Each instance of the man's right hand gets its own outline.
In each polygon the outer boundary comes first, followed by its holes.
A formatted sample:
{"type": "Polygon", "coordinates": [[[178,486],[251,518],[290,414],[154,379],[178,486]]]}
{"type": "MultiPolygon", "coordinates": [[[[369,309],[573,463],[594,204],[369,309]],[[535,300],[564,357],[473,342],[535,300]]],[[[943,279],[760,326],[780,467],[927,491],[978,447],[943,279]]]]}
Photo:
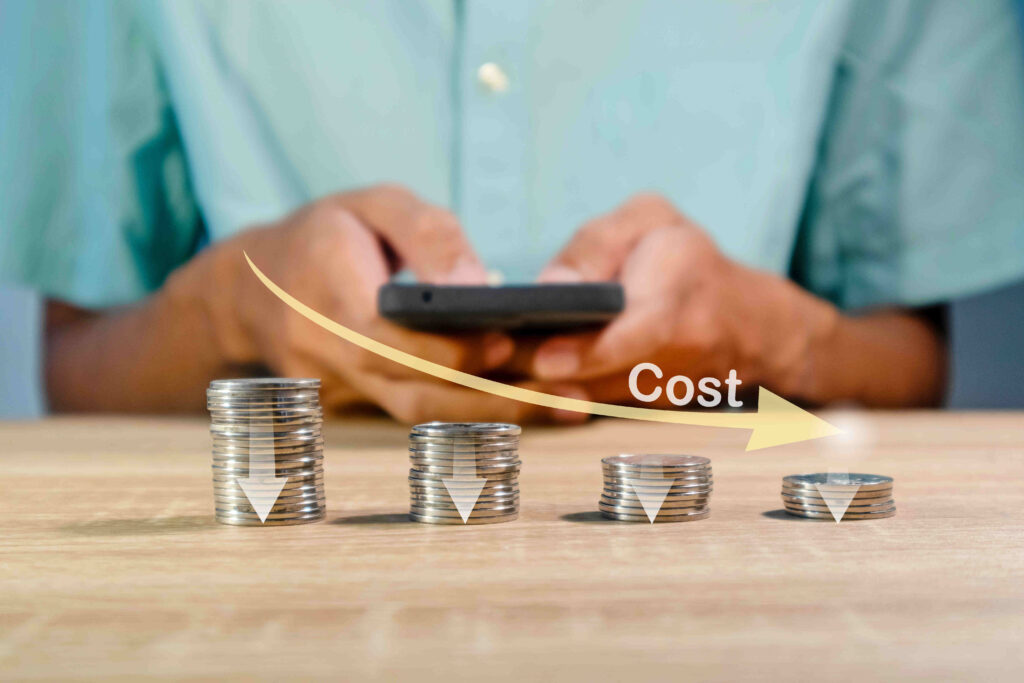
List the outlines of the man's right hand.
{"type": "MultiPolygon", "coordinates": [[[[378,316],[377,291],[397,271],[407,266],[421,281],[443,284],[484,284],[486,272],[452,213],[424,202],[408,191],[394,186],[379,186],[323,198],[270,225],[262,226],[215,245],[173,275],[165,288],[167,296],[203,306],[219,353],[229,365],[263,364],[279,375],[320,377],[323,381],[323,402],[329,410],[364,401],[376,404],[401,421],[444,420],[495,420],[520,421],[538,418],[540,409],[443,382],[385,359],[338,338],[295,313],[275,299],[248,268],[243,251],[277,284],[311,308],[369,337],[422,358],[476,375],[503,365],[513,354],[513,342],[503,334],[443,336],[403,329],[378,316]]],[[[571,388],[561,387],[561,393],[572,394],[571,388]]],[[[555,416],[572,421],[572,414],[555,416]]]]}

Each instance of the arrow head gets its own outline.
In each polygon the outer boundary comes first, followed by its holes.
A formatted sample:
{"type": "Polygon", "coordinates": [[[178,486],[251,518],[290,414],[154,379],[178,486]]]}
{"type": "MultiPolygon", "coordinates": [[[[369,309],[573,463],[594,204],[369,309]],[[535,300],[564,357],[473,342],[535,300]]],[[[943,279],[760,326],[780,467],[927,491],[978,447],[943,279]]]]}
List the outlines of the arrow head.
{"type": "Polygon", "coordinates": [[[652,483],[645,481],[643,486],[632,484],[632,487],[651,523],[653,524],[667,495],[675,480],[670,479],[663,482],[652,483]]]}
{"type": "Polygon", "coordinates": [[[755,426],[745,450],[750,451],[784,444],[793,443],[841,434],[842,430],[821,419],[762,387],[759,387],[758,410],[755,426]]]}
{"type": "Polygon", "coordinates": [[[454,478],[452,479],[443,479],[442,481],[458,511],[464,523],[467,522],[486,483],[486,479],[476,478],[454,478]]]}
{"type": "Polygon", "coordinates": [[[815,484],[815,487],[821,496],[837,524],[840,522],[855,496],[860,486],[855,484],[840,484],[829,481],[828,483],[822,484],[815,484]]]}
{"type": "Polygon", "coordinates": [[[274,478],[258,477],[237,480],[247,499],[259,517],[263,524],[275,504],[289,478],[274,478]]]}

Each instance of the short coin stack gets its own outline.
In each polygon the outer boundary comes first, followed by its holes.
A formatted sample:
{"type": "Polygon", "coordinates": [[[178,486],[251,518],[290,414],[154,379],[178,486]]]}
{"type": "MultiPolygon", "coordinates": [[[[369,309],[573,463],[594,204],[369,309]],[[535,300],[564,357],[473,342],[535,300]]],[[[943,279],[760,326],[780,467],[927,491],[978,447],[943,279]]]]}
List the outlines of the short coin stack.
{"type": "Polygon", "coordinates": [[[783,477],[781,496],[787,513],[795,516],[833,520],[862,520],[892,517],[896,512],[893,496],[893,479],[885,476],[854,473],[816,473],[783,477]]]}
{"type": "Polygon", "coordinates": [[[604,479],[604,488],[599,504],[600,513],[607,518],[623,521],[646,522],[679,522],[700,520],[710,516],[709,501],[713,486],[711,465],[708,458],[685,455],[621,455],[604,458],[602,464],[604,479]]]}
{"type": "Polygon", "coordinates": [[[318,521],[324,518],[322,411],[319,400],[320,379],[254,378],[212,381],[207,391],[213,441],[212,464],[216,519],[221,523],[247,526],[294,525],[318,521]]]}
{"type": "Polygon", "coordinates": [[[518,479],[521,463],[518,452],[521,429],[517,425],[497,423],[448,423],[434,422],[415,426],[410,432],[410,516],[413,521],[435,524],[490,524],[516,520],[519,509],[519,490],[518,479]]]}

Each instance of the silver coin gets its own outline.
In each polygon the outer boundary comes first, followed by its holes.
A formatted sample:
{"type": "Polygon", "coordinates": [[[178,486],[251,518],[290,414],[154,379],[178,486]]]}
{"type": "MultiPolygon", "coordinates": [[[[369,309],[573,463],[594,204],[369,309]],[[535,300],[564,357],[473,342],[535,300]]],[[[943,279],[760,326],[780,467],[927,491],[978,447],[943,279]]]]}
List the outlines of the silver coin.
{"type": "Polygon", "coordinates": [[[252,433],[269,433],[286,431],[290,429],[314,426],[320,428],[322,424],[322,416],[315,416],[311,415],[288,418],[250,418],[246,417],[229,419],[219,418],[211,420],[211,432],[221,435],[232,433],[247,436],[252,433]]]}
{"type": "MultiPolygon", "coordinates": [[[[281,491],[285,493],[292,493],[312,488],[322,490],[323,486],[323,474],[312,477],[287,477],[281,491]]],[[[212,484],[215,492],[227,490],[236,490],[240,481],[242,481],[246,478],[232,477],[218,477],[213,479],[212,484]]],[[[266,485],[259,485],[261,490],[268,489],[266,485]]]]}
{"type": "MultiPolygon", "coordinates": [[[[818,499],[823,499],[824,497],[834,498],[837,496],[844,497],[849,494],[849,489],[825,489],[825,497],[816,489],[798,488],[790,488],[784,487],[781,492],[781,495],[803,498],[818,499]]],[[[857,491],[854,496],[854,500],[868,500],[880,498],[889,498],[893,497],[893,491],[889,489],[874,491],[857,491]]]]}
{"type": "MultiPolygon", "coordinates": [[[[256,490],[257,494],[265,494],[269,495],[277,492],[281,498],[295,499],[308,498],[318,498],[324,496],[324,484],[317,484],[280,489],[264,486],[253,487],[245,484],[251,490],[256,490]]],[[[213,493],[214,498],[232,499],[246,496],[245,491],[236,481],[230,484],[220,485],[214,484],[213,493]]]]}
{"type": "MultiPolygon", "coordinates": [[[[671,500],[662,501],[658,507],[664,510],[701,508],[706,507],[709,503],[709,498],[692,498],[694,499],[675,500],[671,500]]],[[[604,505],[638,511],[643,511],[645,508],[641,499],[637,498],[631,499],[618,498],[602,495],[598,502],[604,505]]]]}
{"type": "Polygon", "coordinates": [[[312,441],[304,440],[283,440],[270,442],[266,441],[251,441],[243,440],[235,441],[214,439],[211,451],[225,453],[281,453],[324,450],[324,438],[318,438],[312,441]]]}
{"type": "MultiPolygon", "coordinates": [[[[689,515],[677,515],[667,516],[659,514],[653,519],[654,523],[686,522],[703,520],[710,516],[710,510],[706,510],[702,512],[689,515]]],[[[600,514],[606,518],[618,521],[650,523],[651,521],[646,514],[636,515],[618,513],[611,511],[601,510],[600,514]]]]}
{"type": "Polygon", "coordinates": [[[232,403],[214,404],[208,402],[207,409],[212,418],[217,415],[228,413],[239,415],[246,413],[258,416],[279,413],[293,412],[297,413],[304,412],[311,413],[322,408],[318,402],[288,402],[280,401],[265,403],[232,403]]]}
{"type": "MultiPolygon", "coordinates": [[[[299,470],[323,467],[323,458],[311,459],[302,460],[290,460],[280,459],[272,464],[275,474],[281,472],[286,473],[299,470]]],[[[266,465],[262,471],[259,466],[250,470],[250,462],[245,459],[228,460],[214,458],[212,465],[220,472],[245,472],[256,471],[266,475],[266,465]]]]}
{"type": "MultiPolygon", "coordinates": [[[[451,470],[445,473],[425,472],[421,472],[417,470],[409,470],[409,480],[440,482],[445,479],[458,481],[459,477],[454,476],[451,470]]],[[[476,479],[485,479],[489,482],[505,482],[518,480],[518,470],[505,473],[485,474],[477,473],[476,479]]]]}
{"type": "Polygon", "coordinates": [[[490,450],[478,449],[470,449],[458,450],[450,449],[418,450],[409,448],[409,458],[424,459],[492,459],[497,460],[514,459],[518,457],[519,450],[515,448],[506,448],[490,450]]]}
{"type": "MultiPolygon", "coordinates": [[[[837,497],[802,497],[792,496],[784,494],[781,497],[784,502],[801,505],[827,506],[828,502],[846,504],[848,499],[837,497]]],[[[883,505],[891,504],[894,499],[890,496],[884,496],[875,498],[854,498],[849,501],[849,506],[854,507],[859,507],[883,505]]]]}
{"type": "MultiPolygon", "coordinates": [[[[852,503],[846,507],[847,511],[853,513],[859,513],[883,510],[894,507],[896,503],[891,499],[875,504],[863,504],[857,505],[852,503]]],[[[828,512],[832,509],[825,503],[811,503],[795,502],[788,500],[783,500],[784,506],[796,509],[803,509],[813,511],[828,512]]]]}
{"type": "Polygon", "coordinates": [[[324,445],[323,439],[319,438],[313,441],[301,440],[282,440],[274,442],[258,441],[249,442],[243,441],[219,440],[215,439],[212,445],[214,451],[224,452],[267,453],[273,452],[278,453],[293,450],[309,450],[322,449],[324,445]]]}
{"type": "Polygon", "coordinates": [[[631,480],[638,479],[644,481],[651,481],[659,483],[663,481],[699,481],[703,479],[710,479],[716,474],[710,470],[697,472],[663,472],[656,475],[644,473],[620,471],[614,472],[606,469],[602,474],[605,480],[631,480]]]}
{"type": "MultiPolygon", "coordinates": [[[[295,508],[287,510],[280,510],[276,509],[271,512],[265,517],[266,521],[290,519],[319,515],[327,511],[324,505],[319,506],[309,506],[301,508],[295,508]]],[[[219,504],[215,510],[215,514],[222,517],[243,518],[248,516],[260,518],[249,505],[235,507],[219,504]]]]}
{"type": "Polygon", "coordinates": [[[604,489],[611,492],[620,492],[628,494],[634,494],[639,490],[645,493],[651,494],[666,491],[670,495],[681,495],[704,494],[710,493],[714,488],[711,482],[698,485],[681,485],[683,486],[672,485],[667,488],[636,483],[626,484],[617,484],[605,482],[603,486],[604,489]]]}
{"type": "MultiPolygon", "coordinates": [[[[251,473],[246,470],[234,470],[212,469],[213,482],[228,482],[249,479],[257,479],[265,477],[265,472],[260,471],[255,473],[251,473]]],[[[273,478],[299,481],[305,479],[309,479],[323,475],[323,469],[320,467],[297,470],[276,470],[273,478]]]]}
{"type": "Polygon", "coordinates": [[[207,404],[214,404],[231,403],[235,404],[250,403],[263,403],[286,402],[293,403],[301,401],[311,404],[319,404],[320,394],[320,389],[294,389],[268,390],[264,391],[258,390],[221,391],[208,389],[206,393],[207,404]]]}
{"type": "MultiPolygon", "coordinates": [[[[895,506],[889,510],[884,512],[859,514],[851,513],[844,514],[840,519],[843,521],[852,520],[860,520],[881,519],[895,516],[896,512],[895,506]]],[[[831,520],[834,521],[834,516],[829,512],[819,512],[815,511],[799,510],[786,507],[785,510],[790,515],[815,519],[831,520]]]]}
{"type": "Polygon", "coordinates": [[[494,524],[512,521],[518,519],[518,512],[498,517],[470,518],[464,522],[460,517],[442,517],[430,515],[420,514],[410,512],[409,516],[411,521],[421,523],[440,525],[464,525],[468,526],[490,524],[494,524]]]}
{"type": "Polygon", "coordinates": [[[602,490],[603,494],[612,497],[626,497],[633,498],[638,496],[638,494],[642,494],[647,498],[658,495],[665,494],[666,499],[684,499],[703,496],[710,496],[714,489],[710,486],[706,487],[682,489],[669,489],[667,492],[661,489],[640,488],[628,487],[612,487],[605,485],[602,490]]]}
{"type": "MultiPolygon", "coordinates": [[[[450,496],[449,488],[442,485],[440,486],[410,486],[410,493],[417,495],[431,495],[439,497],[450,496]]],[[[518,495],[520,491],[518,484],[504,487],[484,487],[480,492],[480,496],[499,497],[511,495],[518,495]]],[[[458,492],[464,491],[468,493],[473,493],[476,489],[460,489],[454,486],[451,490],[458,492]]]]}
{"type": "Polygon", "coordinates": [[[478,463],[468,464],[449,464],[440,466],[420,464],[413,464],[409,470],[424,474],[430,474],[448,477],[453,476],[453,471],[457,475],[461,472],[465,473],[472,469],[477,477],[521,472],[521,461],[513,461],[506,465],[487,465],[478,463]]]}
{"type": "MultiPolygon", "coordinates": [[[[857,506],[851,505],[847,507],[847,511],[851,513],[865,513],[881,511],[895,507],[895,501],[889,500],[876,505],[863,505],[857,506]]],[[[830,509],[828,505],[824,504],[813,504],[795,503],[788,501],[783,501],[784,506],[788,508],[817,512],[830,513],[830,509]]]]}
{"type": "MultiPolygon", "coordinates": [[[[602,497],[598,502],[599,509],[605,509],[626,514],[646,514],[645,509],[641,504],[632,505],[628,505],[617,502],[610,502],[602,497]]],[[[701,501],[698,505],[676,506],[671,506],[661,505],[658,509],[658,514],[671,515],[692,514],[708,508],[707,501],[701,501]]]]}
{"type": "Polygon", "coordinates": [[[519,436],[522,430],[518,425],[503,423],[454,423],[432,422],[414,426],[411,430],[411,436],[441,437],[451,438],[455,437],[470,438],[504,436],[519,436]]]}
{"type": "Polygon", "coordinates": [[[893,487],[893,478],[880,475],[857,473],[842,474],[826,473],[814,473],[812,474],[790,475],[783,478],[783,484],[792,487],[801,487],[815,489],[820,485],[836,486],[838,488],[849,486],[857,486],[864,491],[881,490],[893,487]],[[836,477],[843,477],[842,483],[835,481],[836,477]]]}
{"type": "Polygon", "coordinates": [[[318,449],[301,452],[283,452],[271,450],[254,450],[246,452],[215,452],[210,455],[214,462],[234,462],[247,463],[254,459],[260,462],[269,461],[282,462],[305,463],[323,461],[324,457],[323,451],[318,449]]]}
{"type": "MultiPolygon", "coordinates": [[[[322,469],[325,460],[321,457],[301,458],[294,458],[283,456],[277,458],[267,455],[260,457],[267,460],[257,459],[255,470],[259,470],[264,464],[273,466],[275,472],[290,472],[298,476],[298,470],[318,468],[322,469]]],[[[224,473],[249,472],[251,459],[243,457],[233,459],[229,458],[217,457],[219,458],[211,458],[211,467],[217,472],[224,473]]]]}
{"type": "Polygon", "coordinates": [[[710,485],[713,481],[713,477],[709,476],[693,477],[688,477],[648,478],[636,476],[629,476],[623,477],[606,475],[602,480],[606,483],[610,483],[617,486],[630,486],[634,485],[645,486],[660,488],[668,484],[676,487],[699,486],[710,485]]]}
{"type": "MultiPolygon", "coordinates": [[[[439,510],[457,513],[459,506],[450,501],[446,502],[431,501],[427,501],[417,498],[410,498],[410,508],[421,511],[426,510],[439,510]]],[[[508,511],[518,509],[520,502],[519,497],[513,499],[509,499],[501,503],[490,501],[479,501],[471,508],[475,511],[508,511]]]]}
{"type": "Polygon", "coordinates": [[[320,388],[322,380],[315,378],[258,377],[260,378],[241,378],[219,379],[210,382],[209,388],[215,390],[258,389],[301,388],[320,388]]]}
{"type": "Polygon", "coordinates": [[[304,405],[317,406],[320,399],[318,390],[285,391],[273,393],[269,392],[215,392],[207,390],[207,403],[208,407],[242,408],[254,406],[272,406],[278,404],[288,406],[304,405]]]}
{"type": "Polygon", "coordinates": [[[322,422],[317,421],[298,425],[281,426],[273,425],[263,426],[249,422],[227,425],[223,424],[211,423],[210,428],[210,434],[220,438],[225,438],[270,441],[301,438],[314,439],[322,436],[322,422]]]}
{"type": "MultiPolygon", "coordinates": [[[[265,517],[266,521],[275,521],[322,516],[326,511],[326,506],[320,506],[306,510],[298,510],[283,512],[271,512],[265,517]]],[[[214,511],[218,518],[248,519],[259,519],[259,515],[250,509],[222,508],[218,508],[214,511]]]]}
{"type": "Polygon", "coordinates": [[[431,461],[411,460],[409,464],[411,470],[427,474],[441,474],[447,476],[452,472],[453,468],[459,471],[485,471],[494,473],[517,472],[521,470],[522,462],[518,460],[494,461],[461,460],[449,461],[431,461]]]}
{"type": "MultiPolygon", "coordinates": [[[[281,513],[289,511],[296,511],[300,508],[311,507],[323,507],[323,491],[319,496],[311,497],[297,497],[279,498],[273,502],[271,513],[281,513]]],[[[244,496],[239,497],[222,495],[215,497],[215,505],[219,508],[230,509],[243,509],[248,511],[252,508],[249,499],[244,496]]]]}
{"type": "MultiPolygon", "coordinates": [[[[454,506],[450,507],[444,506],[426,506],[410,501],[410,512],[440,517],[451,516],[461,517],[461,513],[454,506]]],[[[476,504],[469,515],[471,517],[488,517],[499,516],[517,512],[519,507],[518,503],[515,503],[506,505],[485,507],[476,504]]]]}
{"type": "MultiPolygon", "coordinates": [[[[451,494],[447,491],[441,492],[425,490],[410,490],[410,497],[422,500],[426,502],[435,501],[444,502],[446,501],[451,502],[451,494]]],[[[516,489],[501,493],[491,493],[478,496],[478,501],[489,502],[498,502],[507,501],[519,497],[519,491],[516,489]]]]}
{"type": "Polygon", "coordinates": [[[267,515],[265,521],[261,522],[259,516],[253,512],[242,512],[231,510],[218,510],[214,513],[218,521],[230,520],[234,522],[254,522],[258,526],[262,525],[266,526],[288,522],[300,522],[304,520],[312,521],[318,519],[323,519],[327,513],[327,508],[307,512],[298,512],[293,514],[267,515]]]}
{"type": "Polygon", "coordinates": [[[258,417],[283,417],[313,415],[323,415],[323,409],[319,402],[313,402],[308,405],[298,405],[279,407],[250,407],[246,406],[238,407],[223,407],[215,406],[209,409],[211,416],[216,418],[247,417],[253,416],[258,417]]]}
{"type": "Polygon", "coordinates": [[[614,456],[606,457],[601,460],[603,467],[622,468],[632,470],[646,468],[660,468],[664,470],[686,470],[710,467],[711,462],[708,458],[699,456],[666,454],[621,454],[614,456]]]}
{"type": "Polygon", "coordinates": [[[213,454],[228,457],[240,457],[252,454],[269,454],[277,456],[293,456],[304,457],[312,455],[318,455],[323,453],[323,443],[286,447],[261,445],[251,446],[244,444],[215,446],[211,449],[213,454]]]}
{"type": "Polygon", "coordinates": [[[287,492],[283,490],[279,492],[275,489],[254,489],[248,486],[244,489],[239,486],[233,489],[227,488],[213,492],[215,499],[227,503],[250,500],[246,490],[259,495],[277,495],[275,503],[290,504],[306,501],[324,500],[324,492],[322,488],[307,491],[302,489],[297,492],[287,492]]]}

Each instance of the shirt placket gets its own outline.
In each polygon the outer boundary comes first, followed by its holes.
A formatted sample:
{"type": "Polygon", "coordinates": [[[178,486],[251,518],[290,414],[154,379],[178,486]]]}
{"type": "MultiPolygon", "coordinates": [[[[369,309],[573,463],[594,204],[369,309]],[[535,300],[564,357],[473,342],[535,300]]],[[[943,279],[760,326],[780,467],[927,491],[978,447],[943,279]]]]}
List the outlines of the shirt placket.
{"type": "Polygon", "coordinates": [[[527,85],[525,81],[528,25],[528,2],[466,1],[463,8],[460,57],[457,67],[459,83],[459,127],[456,153],[455,196],[456,209],[474,245],[496,278],[522,280],[530,276],[524,267],[529,235],[526,154],[528,128],[527,85]]]}

